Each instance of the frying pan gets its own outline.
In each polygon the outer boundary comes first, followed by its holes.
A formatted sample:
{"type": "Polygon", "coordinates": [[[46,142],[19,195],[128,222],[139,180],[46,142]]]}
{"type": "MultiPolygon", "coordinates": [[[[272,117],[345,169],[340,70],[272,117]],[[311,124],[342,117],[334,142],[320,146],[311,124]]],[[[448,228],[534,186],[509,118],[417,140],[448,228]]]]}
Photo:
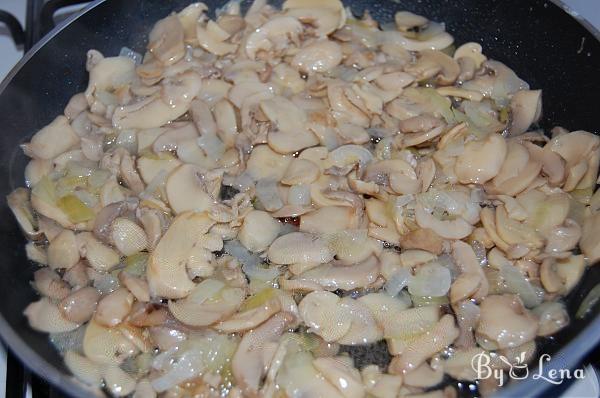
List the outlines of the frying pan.
{"type": "MultiPolygon", "coordinates": [[[[540,125],[548,131],[552,126],[560,125],[570,130],[583,129],[598,134],[600,127],[599,117],[600,67],[600,33],[582,19],[577,20],[568,15],[566,7],[558,1],[491,0],[344,0],[359,15],[366,9],[379,21],[392,21],[395,12],[404,9],[444,22],[458,44],[470,41],[481,42],[486,56],[504,62],[533,87],[543,89],[544,115],[540,125]]],[[[189,4],[192,0],[99,0],[52,31],[22,59],[0,86],[0,198],[4,198],[12,189],[23,185],[23,173],[27,160],[17,146],[63,111],[69,97],[86,88],[85,53],[94,47],[106,55],[117,55],[123,45],[143,52],[148,32],[157,20],[189,4]]],[[[90,392],[70,376],[60,357],[48,342],[47,335],[33,331],[22,314],[23,308],[37,297],[29,282],[37,266],[27,260],[24,250],[25,241],[7,205],[4,201],[0,207],[0,234],[2,241],[0,252],[0,335],[9,348],[33,371],[70,395],[79,397],[90,396],[90,392]]],[[[600,318],[597,308],[584,320],[573,320],[569,326],[553,337],[539,342],[539,352],[552,354],[553,359],[545,368],[573,368],[600,341],[600,318]]],[[[551,384],[540,380],[526,379],[501,390],[499,396],[523,397],[547,394],[551,384]]],[[[586,293],[600,281],[600,267],[591,267],[581,282],[565,300],[569,313],[574,314],[586,293]]],[[[204,0],[212,11],[224,0],[204,0]]]]}

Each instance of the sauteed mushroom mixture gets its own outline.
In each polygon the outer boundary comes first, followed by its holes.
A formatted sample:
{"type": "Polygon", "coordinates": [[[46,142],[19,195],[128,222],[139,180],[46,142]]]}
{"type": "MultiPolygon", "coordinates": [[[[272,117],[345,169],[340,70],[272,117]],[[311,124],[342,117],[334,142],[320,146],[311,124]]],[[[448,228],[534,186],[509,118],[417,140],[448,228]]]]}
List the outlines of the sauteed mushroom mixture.
{"type": "MultiPolygon", "coordinates": [[[[18,188],[8,196],[9,204],[30,242],[25,246],[29,258],[40,265],[32,283],[41,296],[24,311],[32,328],[46,333],[64,356],[65,364],[82,383],[116,396],[281,397],[453,397],[457,390],[441,382],[447,375],[459,381],[477,382],[470,360],[478,353],[487,352],[495,369],[508,369],[499,354],[516,361],[535,357],[537,336],[551,336],[570,322],[562,299],[600,257],[600,194],[595,190],[600,160],[600,138],[590,133],[555,127],[548,136],[535,126],[541,112],[541,90],[533,90],[508,67],[485,56],[477,42],[456,47],[443,25],[409,12],[397,12],[394,23],[381,25],[367,14],[357,18],[337,0],[287,0],[280,10],[257,0],[243,16],[238,2],[228,3],[210,20],[205,4],[196,3],[159,21],[152,30],[144,57],[126,48],[115,58],[88,51],[89,87],[68,102],[65,111],[22,147],[31,160],[25,171],[27,188],[18,188]],[[380,358],[355,359],[360,348],[365,352],[388,352],[380,358]]],[[[490,394],[498,387],[494,379],[478,381],[479,393],[490,394]]]]}

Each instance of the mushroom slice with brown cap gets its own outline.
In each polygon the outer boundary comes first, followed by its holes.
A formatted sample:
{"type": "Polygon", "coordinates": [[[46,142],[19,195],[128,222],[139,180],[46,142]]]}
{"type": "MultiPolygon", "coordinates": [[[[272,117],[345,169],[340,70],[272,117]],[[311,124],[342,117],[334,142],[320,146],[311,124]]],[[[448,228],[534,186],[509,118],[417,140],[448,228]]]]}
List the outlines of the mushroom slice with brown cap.
{"type": "Polygon", "coordinates": [[[202,171],[199,167],[189,164],[183,164],[173,171],[166,180],[166,191],[170,206],[177,214],[188,211],[195,211],[200,212],[208,210],[212,204],[213,200],[206,191],[204,185],[202,171]]]}
{"type": "Polygon", "coordinates": [[[507,154],[507,147],[505,139],[501,135],[491,133],[485,139],[466,143],[462,154],[458,156],[455,167],[455,172],[460,182],[464,184],[471,183],[483,184],[496,176],[500,171],[507,154]]]}
{"type": "Polygon", "coordinates": [[[72,331],[78,328],[79,324],[69,321],[65,318],[63,316],[57,305],[55,305],[48,297],[44,297],[39,300],[28,305],[25,309],[23,313],[27,318],[30,326],[35,330],[47,333],[59,333],[72,331]]]}
{"type": "Polygon", "coordinates": [[[297,18],[289,16],[280,16],[271,19],[258,28],[247,37],[245,47],[245,52],[250,59],[254,60],[259,52],[263,51],[267,52],[274,51],[279,51],[286,48],[290,41],[296,41],[299,35],[303,30],[302,24],[297,18]]]}
{"type": "Polygon", "coordinates": [[[267,252],[269,260],[277,264],[292,264],[306,262],[326,263],[332,260],[335,254],[330,247],[326,239],[313,234],[298,232],[293,232],[288,234],[281,236],[272,243],[267,252]]]}
{"type": "Polygon", "coordinates": [[[255,308],[236,313],[229,318],[213,326],[220,331],[226,333],[230,333],[243,332],[255,328],[267,320],[273,315],[281,310],[281,305],[279,300],[276,298],[268,301],[255,308]]]}
{"type": "Polygon", "coordinates": [[[519,135],[527,131],[527,130],[531,125],[539,120],[542,110],[541,90],[522,90],[515,93],[510,100],[510,107],[512,114],[509,130],[511,136],[519,135]]]}
{"type": "Polygon", "coordinates": [[[160,96],[154,96],[129,105],[117,108],[113,115],[112,122],[115,127],[122,129],[143,129],[159,127],[173,120],[186,113],[189,109],[192,100],[198,93],[201,87],[201,76],[195,72],[188,71],[172,79],[172,81],[165,81],[162,83],[160,96]]]}
{"type": "Polygon", "coordinates": [[[241,305],[245,297],[245,291],[240,288],[227,287],[221,282],[209,279],[203,281],[190,291],[189,295],[182,299],[175,301],[169,301],[169,309],[172,315],[181,322],[189,326],[198,327],[207,326],[218,322],[234,313],[241,305]],[[211,290],[211,285],[215,285],[214,291],[211,290]]]}
{"type": "Polygon", "coordinates": [[[232,372],[238,386],[247,394],[253,395],[257,394],[260,384],[261,379],[268,369],[273,355],[277,347],[277,344],[281,336],[295,320],[295,316],[287,312],[279,312],[257,328],[245,334],[240,343],[232,359],[232,372]]]}
{"type": "Polygon", "coordinates": [[[175,218],[149,258],[146,276],[153,296],[169,298],[182,298],[188,295],[195,285],[187,276],[186,265],[191,251],[197,243],[200,236],[206,233],[216,223],[203,213],[185,212],[180,214],[175,218]]]}
{"type": "Polygon", "coordinates": [[[334,357],[321,357],[313,360],[313,366],[322,374],[324,378],[337,388],[345,398],[361,398],[365,396],[365,390],[359,373],[357,369],[334,357]]]}
{"type": "Polygon", "coordinates": [[[27,151],[31,153],[36,158],[49,160],[54,158],[72,148],[79,143],[79,137],[71,126],[68,119],[64,116],[58,116],[49,124],[34,134],[30,141],[26,146],[27,151]]]}
{"type": "Polygon", "coordinates": [[[405,72],[412,74],[420,81],[435,77],[436,82],[440,85],[452,85],[456,80],[460,72],[460,69],[456,61],[447,55],[440,51],[424,50],[418,54],[416,63],[405,67],[405,72]]]}
{"type": "Polygon", "coordinates": [[[518,346],[534,339],[537,333],[538,327],[538,321],[523,305],[518,296],[512,295],[490,295],[485,298],[480,305],[480,320],[476,328],[476,338],[479,345],[483,348],[493,350],[518,346]]]}
{"type": "Polygon", "coordinates": [[[318,335],[327,342],[333,342],[338,340],[344,336],[349,330],[351,326],[351,320],[349,308],[341,306],[341,299],[333,293],[322,291],[316,291],[306,295],[299,304],[298,308],[303,322],[309,327],[309,331],[318,335]]]}
{"type": "Polygon", "coordinates": [[[396,374],[401,374],[417,368],[424,363],[427,358],[440,351],[452,344],[459,334],[459,330],[455,325],[454,316],[446,314],[431,329],[410,342],[402,354],[393,358],[388,372],[396,374]]]}
{"type": "Polygon", "coordinates": [[[331,33],[345,24],[346,18],[346,13],[342,2],[338,0],[317,1],[313,0],[288,0],[283,3],[282,7],[286,15],[294,16],[304,23],[307,23],[314,26],[318,36],[323,37],[331,33]]]}
{"type": "Polygon", "coordinates": [[[185,54],[184,37],[184,28],[181,23],[180,18],[176,15],[172,15],[157,22],[149,34],[149,41],[148,48],[149,52],[165,66],[171,65],[182,59],[185,54]]]}

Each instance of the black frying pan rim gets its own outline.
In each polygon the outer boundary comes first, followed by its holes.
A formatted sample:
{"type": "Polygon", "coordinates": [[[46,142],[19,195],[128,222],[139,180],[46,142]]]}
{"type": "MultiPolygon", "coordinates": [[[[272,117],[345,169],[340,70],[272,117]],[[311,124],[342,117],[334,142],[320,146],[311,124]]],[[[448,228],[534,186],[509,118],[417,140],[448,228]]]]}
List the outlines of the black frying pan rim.
{"type": "MultiPolygon", "coordinates": [[[[65,374],[44,359],[26,343],[19,336],[0,313],[0,337],[13,354],[32,371],[72,397],[86,397],[94,393],[77,381],[73,376],[65,374]]],[[[554,355],[554,359],[545,365],[545,370],[556,369],[571,369],[579,363],[583,357],[600,342],[600,316],[598,316],[572,340],[554,355]]],[[[95,0],[95,1],[63,21],[36,43],[11,70],[0,84],[0,96],[13,78],[30,59],[45,45],[67,26],[82,15],[108,0],[95,0]]],[[[552,384],[542,381],[529,378],[516,383],[512,384],[500,390],[494,397],[518,397],[537,396],[548,389],[552,384]]],[[[561,0],[549,0],[579,23],[594,36],[596,40],[600,41],[600,31],[593,26],[588,20],[575,12],[561,0]]]]}

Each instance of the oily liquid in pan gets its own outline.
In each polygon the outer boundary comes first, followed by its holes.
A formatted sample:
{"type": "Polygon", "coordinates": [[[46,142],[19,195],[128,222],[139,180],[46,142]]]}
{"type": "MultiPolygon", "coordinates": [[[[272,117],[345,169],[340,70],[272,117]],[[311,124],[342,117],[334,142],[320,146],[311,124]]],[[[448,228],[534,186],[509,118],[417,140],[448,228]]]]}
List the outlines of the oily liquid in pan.
{"type": "MultiPolygon", "coordinates": [[[[47,238],[49,245],[28,244],[29,257],[48,266],[36,274],[35,286],[45,297],[25,310],[32,327],[56,335],[84,329],[83,344],[64,347],[67,366],[89,385],[104,385],[112,394],[184,388],[199,391],[232,387],[231,394],[268,394],[275,386],[287,393],[375,394],[387,387],[414,393],[427,388],[411,369],[430,361],[432,369],[442,360],[449,375],[458,354],[445,346],[461,344],[494,350],[531,342],[542,328],[549,334],[569,322],[560,303],[541,307],[542,293],[551,300],[571,290],[585,269],[584,257],[570,253],[578,243],[591,264],[598,256],[597,219],[594,194],[599,140],[588,133],[556,130],[551,142],[529,129],[541,112],[541,96],[504,65],[486,58],[474,42],[455,49],[443,26],[409,13],[397,13],[396,26],[380,31],[372,18],[355,19],[337,2],[288,1],[281,13],[258,3],[242,19],[234,3],[214,22],[204,16],[205,7],[198,3],[160,21],[153,30],[143,65],[124,57],[107,58],[95,51],[89,53],[90,86],[71,100],[64,113],[23,147],[33,159],[26,173],[33,192],[17,190],[10,206],[31,239],[47,238]],[[372,366],[357,373],[359,350],[350,346],[383,342],[394,355],[387,375],[372,366]],[[462,311],[471,320],[477,310],[484,321],[476,325],[457,324],[452,312],[462,311]],[[241,192],[228,202],[214,203],[223,184],[241,192]],[[264,364],[271,371],[263,375],[256,346],[280,359],[264,364]],[[355,365],[337,352],[354,351],[355,365]],[[298,226],[281,225],[279,219],[297,220],[298,226]],[[348,386],[335,385],[340,373],[348,386]],[[91,283],[89,294],[77,289],[91,283]],[[394,373],[404,374],[403,387],[394,373]],[[327,293],[357,291],[357,295],[327,293]]],[[[453,395],[451,387],[436,394],[453,395]]]]}

